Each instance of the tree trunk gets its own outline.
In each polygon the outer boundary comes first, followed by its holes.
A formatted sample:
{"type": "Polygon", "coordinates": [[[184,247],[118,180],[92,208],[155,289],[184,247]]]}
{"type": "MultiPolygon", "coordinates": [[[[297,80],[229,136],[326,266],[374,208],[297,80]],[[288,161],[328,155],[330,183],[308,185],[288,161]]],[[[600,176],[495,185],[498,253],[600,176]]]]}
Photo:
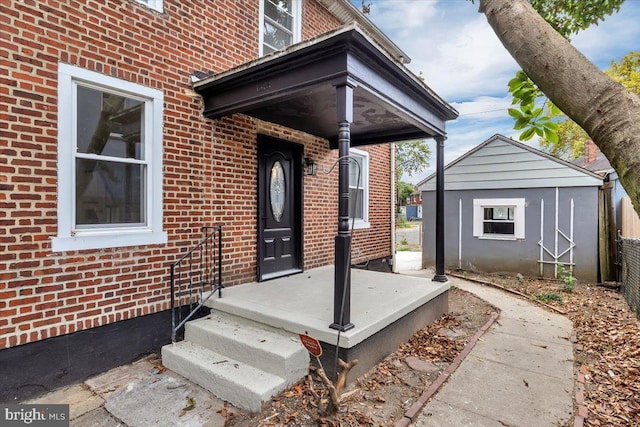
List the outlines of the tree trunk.
{"type": "Polygon", "coordinates": [[[507,50],[530,78],[549,99],[589,134],[616,171],[637,212],[640,212],[640,98],[602,72],[557,32],[524,0],[480,0],[480,12],[485,14],[490,25],[507,50]]]}

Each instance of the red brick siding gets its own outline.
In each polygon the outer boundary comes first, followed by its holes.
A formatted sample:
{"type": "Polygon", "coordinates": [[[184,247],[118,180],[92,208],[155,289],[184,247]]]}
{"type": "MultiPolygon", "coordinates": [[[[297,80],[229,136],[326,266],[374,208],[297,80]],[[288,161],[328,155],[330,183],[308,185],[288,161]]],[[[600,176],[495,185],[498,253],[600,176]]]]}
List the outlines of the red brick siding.
{"type": "MultiPolygon", "coordinates": [[[[225,0],[201,2],[165,0],[162,15],[132,0],[108,1],[52,1],[25,0],[4,2],[0,8],[0,272],[0,348],[5,348],[168,309],[168,265],[200,239],[200,226],[218,224],[224,226],[224,275],[226,284],[242,283],[256,279],[256,136],[259,131],[304,144],[306,154],[328,169],[336,156],[325,140],[239,115],[213,121],[202,119],[202,99],[193,92],[190,75],[195,70],[219,72],[256,58],[258,51],[258,2],[225,0]],[[154,88],[164,92],[164,228],[170,241],[163,245],[53,253],[50,242],[57,232],[57,62],[64,62],[154,88]]],[[[333,262],[333,239],[337,226],[337,173],[305,178],[305,269],[333,262]]],[[[376,170],[370,198],[371,229],[356,232],[353,261],[390,255],[389,146],[372,147],[371,168],[376,170]]],[[[340,23],[313,0],[304,0],[303,38],[309,38],[337,27],[340,23]]]]}
{"type": "Polygon", "coordinates": [[[327,12],[321,5],[314,1],[309,1],[303,0],[303,18],[302,39],[305,40],[315,37],[327,31],[326,29],[333,29],[341,27],[341,22],[332,15],[327,12]]]}

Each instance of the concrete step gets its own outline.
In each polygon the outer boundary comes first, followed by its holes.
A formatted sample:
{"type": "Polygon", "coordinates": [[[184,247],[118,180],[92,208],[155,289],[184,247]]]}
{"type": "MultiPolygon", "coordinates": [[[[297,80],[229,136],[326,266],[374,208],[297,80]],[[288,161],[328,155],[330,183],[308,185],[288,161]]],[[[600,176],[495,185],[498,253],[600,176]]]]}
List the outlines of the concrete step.
{"type": "Polygon", "coordinates": [[[188,322],[185,326],[185,340],[175,344],[170,344],[162,348],[163,365],[209,390],[220,398],[228,401],[239,408],[254,412],[260,411],[261,404],[302,378],[308,373],[309,355],[298,339],[292,334],[233,315],[216,312],[203,318],[188,322]]]}
{"type": "Polygon", "coordinates": [[[284,378],[246,364],[187,341],[167,345],[162,348],[162,356],[163,364],[169,369],[181,375],[207,389],[220,398],[229,402],[239,408],[254,412],[261,411],[261,404],[286,388],[287,384],[284,378]]]}
{"type": "Polygon", "coordinates": [[[284,378],[288,385],[296,382],[307,374],[309,363],[309,355],[297,337],[292,334],[233,315],[217,312],[200,319],[189,322],[185,325],[185,340],[201,346],[235,360],[284,378]]]}

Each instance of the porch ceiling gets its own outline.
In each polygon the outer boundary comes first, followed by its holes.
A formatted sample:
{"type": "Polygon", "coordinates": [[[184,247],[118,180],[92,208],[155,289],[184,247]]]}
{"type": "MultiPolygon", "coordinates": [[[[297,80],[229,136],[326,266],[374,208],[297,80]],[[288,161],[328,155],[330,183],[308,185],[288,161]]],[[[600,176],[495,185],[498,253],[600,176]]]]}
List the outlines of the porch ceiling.
{"type": "Polygon", "coordinates": [[[204,116],[213,119],[239,113],[282,125],[328,139],[332,147],[337,147],[339,115],[344,117],[344,109],[353,111],[353,119],[350,129],[352,146],[445,135],[445,122],[456,118],[458,113],[417,78],[392,59],[354,24],[340,30],[294,46],[284,51],[267,56],[220,74],[211,76],[194,83],[194,90],[203,96],[205,104],[204,116]],[[337,105],[336,87],[346,85],[353,88],[353,99],[346,100],[351,105],[337,105]]]}

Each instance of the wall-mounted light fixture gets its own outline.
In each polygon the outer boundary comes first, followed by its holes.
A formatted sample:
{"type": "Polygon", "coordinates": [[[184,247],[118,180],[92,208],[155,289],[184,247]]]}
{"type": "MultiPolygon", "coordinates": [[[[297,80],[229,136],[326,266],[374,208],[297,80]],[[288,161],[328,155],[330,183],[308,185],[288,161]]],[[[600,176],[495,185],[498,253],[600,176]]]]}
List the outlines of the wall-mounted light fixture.
{"type": "Polygon", "coordinates": [[[304,159],[306,170],[306,174],[310,176],[315,176],[317,173],[317,165],[313,160],[313,159],[308,157],[304,159]]]}

